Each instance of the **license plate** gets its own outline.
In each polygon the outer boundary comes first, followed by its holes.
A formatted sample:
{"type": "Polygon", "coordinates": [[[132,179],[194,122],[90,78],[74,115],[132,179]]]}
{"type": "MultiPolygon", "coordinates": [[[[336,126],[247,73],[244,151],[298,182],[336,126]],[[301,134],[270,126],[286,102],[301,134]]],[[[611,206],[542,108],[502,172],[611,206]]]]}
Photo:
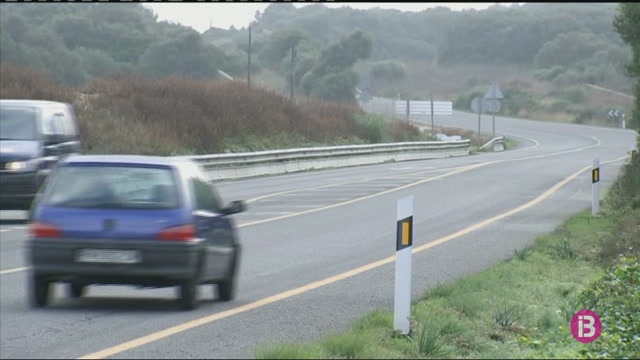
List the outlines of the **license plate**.
{"type": "Polygon", "coordinates": [[[103,263],[117,263],[126,264],[137,263],[141,261],[141,256],[139,251],[131,250],[118,250],[96,249],[82,249],[77,251],[76,256],[76,262],[103,263]]]}

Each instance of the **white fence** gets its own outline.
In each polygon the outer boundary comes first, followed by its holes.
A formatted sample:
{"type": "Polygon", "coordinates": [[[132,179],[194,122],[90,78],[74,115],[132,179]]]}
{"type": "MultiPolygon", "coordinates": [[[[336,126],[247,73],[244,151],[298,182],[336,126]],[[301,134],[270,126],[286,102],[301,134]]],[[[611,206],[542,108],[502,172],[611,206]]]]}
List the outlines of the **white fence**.
{"type": "Polygon", "coordinates": [[[433,115],[453,115],[452,101],[434,101],[433,103],[430,101],[402,100],[396,100],[394,105],[395,107],[395,115],[415,115],[431,115],[433,106],[433,115]]]}

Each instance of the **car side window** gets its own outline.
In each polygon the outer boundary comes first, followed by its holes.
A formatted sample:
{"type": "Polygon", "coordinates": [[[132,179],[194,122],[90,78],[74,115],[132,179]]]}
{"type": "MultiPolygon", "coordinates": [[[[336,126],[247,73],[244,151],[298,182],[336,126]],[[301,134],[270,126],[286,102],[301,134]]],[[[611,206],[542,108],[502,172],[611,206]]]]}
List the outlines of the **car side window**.
{"type": "Polygon", "coordinates": [[[199,177],[192,177],[191,179],[195,194],[197,206],[198,210],[203,210],[215,212],[219,212],[222,208],[220,199],[208,183],[203,179],[199,177]]]}
{"type": "Polygon", "coordinates": [[[67,121],[65,115],[61,112],[57,112],[53,114],[52,121],[52,125],[54,134],[59,135],[67,135],[67,121]]]}
{"type": "Polygon", "coordinates": [[[73,114],[72,110],[67,108],[64,112],[65,130],[65,134],[70,137],[72,138],[77,136],[78,134],[78,130],[76,124],[73,119],[73,114]]]}
{"type": "Polygon", "coordinates": [[[60,135],[65,136],[69,134],[68,125],[68,120],[63,111],[57,108],[55,109],[48,109],[43,111],[42,132],[45,135],[60,135]]]}
{"type": "Polygon", "coordinates": [[[54,111],[53,111],[49,109],[44,109],[42,113],[41,131],[43,135],[51,135],[55,134],[54,121],[54,111]]]}

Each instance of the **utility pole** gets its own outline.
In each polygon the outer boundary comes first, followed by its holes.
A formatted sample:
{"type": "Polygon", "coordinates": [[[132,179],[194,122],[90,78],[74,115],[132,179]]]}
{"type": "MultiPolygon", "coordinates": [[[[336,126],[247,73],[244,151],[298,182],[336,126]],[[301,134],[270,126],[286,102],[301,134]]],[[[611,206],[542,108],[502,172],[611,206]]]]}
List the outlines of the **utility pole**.
{"type": "Polygon", "coordinates": [[[294,100],[295,96],[295,62],[296,54],[295,45],[293,45],[291,49],[291,61],[292,65],[291,70],[291,95],[290,93],[291,100],[294,100]]]}
{"type": "Polygon", "coordinates": [[[248,27],[249,33],[248,53],[248,70],[247,68],[248,74],[247,73],[248,82],[247,82],[249,89],[251,86],[251,26],[248,27]]]}
{"type": "Polygon", "coordinates": [[[433,92],[431,92],[431,102],[430,106],[431,110],[431,128],[433,131],[434,127],[434,114],[433,97],[433,92]]]}
{"type": "Polygon", "coordinates": [[[482,109],[483,103],[484,103],[483,98],[475,98],[480,100],[478,102],[478,127],[477,140],[478,146],[482,146],[481,139],[481,115],[483,111],[483,107],[482,109]]]}
{"type": "Polygon", "coordinates": [[[496,93],[497,85],[493,86],[492,87],[492,118],[493,134],[493,138],[495,138],[496,134],[495,127],[495,123],[496,103],[496,93]]]}

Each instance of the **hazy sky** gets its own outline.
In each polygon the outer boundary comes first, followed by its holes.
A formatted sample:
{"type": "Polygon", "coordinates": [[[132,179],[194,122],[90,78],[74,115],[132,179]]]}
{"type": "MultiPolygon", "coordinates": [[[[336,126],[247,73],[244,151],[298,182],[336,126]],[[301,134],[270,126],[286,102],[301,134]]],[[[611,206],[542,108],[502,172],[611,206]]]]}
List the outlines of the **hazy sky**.
{"type": "MultiPolygon", "coordinates": [[[[144,4],[157,14],[160,21],[165,20],[191,27],[201,33],[209,28],[210,22],[214,27],[227,29],[232,25],[237,28],[247,27],[254,18],[257,11],[263,12],[269,3],[221,3],[211,3],[166,3],[144,4]]],[[[333,3],[322,2],[326,6],[334,8],[347,6],[356,9],[372,9],[376,7],[386,9],[397,9],[403,11],[420,11],[439,6],[449,7],[453,10],[474,9],[484,9],[498,3],[435,3],[431,2],[415,3],[390,2],[386,3],[351,3],[347,2],[333,3]]],[[[297,7],[306,6],[310,4],[293,3],[297,7]]],[[[513,3],[499,3],[504,6],[509,6],[513,3]]]]}

